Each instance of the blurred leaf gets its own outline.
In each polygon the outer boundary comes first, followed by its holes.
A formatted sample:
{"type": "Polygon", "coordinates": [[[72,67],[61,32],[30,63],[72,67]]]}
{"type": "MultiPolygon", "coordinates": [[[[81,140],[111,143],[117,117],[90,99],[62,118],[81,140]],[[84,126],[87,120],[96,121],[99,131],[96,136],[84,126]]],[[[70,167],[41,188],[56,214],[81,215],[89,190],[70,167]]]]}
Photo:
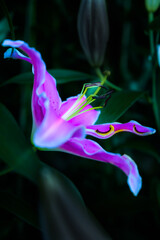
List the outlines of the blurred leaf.
{"type": "Polygon", "coordinates": [[[19,84],[33,84],[33,74],[30,72],[25,72],[27,73],[23,73],[15,76],[4,82],[0,84],[0,87],[10,84],[16,84],[14,83],[19,84]]]}
{"type": "Polygon", "coordinates": [[[40,163],[35,153],[32,149],[31,146],[26,140],[24,136],[12,115],[11,114],[4,105],[0,103],[0,143],[1,141],[0,150],[0,157],[9,167],[14,169],[19,173],[26,177],[35,182],[37,181],[38,174],[38,170],[40,167],[40,163]]]}
{"type": "Polygon", "coordinates": [[[27,203],[23,201],[16,196],[7,192],[0,192],[0,207],[1,207],[5,209],[11,213],[15,215],[19,218],[36,228],[39,229],[39,223],[37,213],[34,208],[27,203]]]}
{"type": "Polygon", "coordinates": [[[0,42],[4,40],[6,37],[9,31],[9,26],[6,18],[5,18],[1,20],[0,23],[0,42]]]}
{"type": "Polygon", "coordinates": [[[82,240],[80,239],[87,240],[89,239],[94,240],[105,240],[109,239],[96,221],[88,213],[86,209],[83,204],[82,205],[74,191],[71,192],[61,180],[56,178],[54,174],[47,169],[43,169],[41,176],[41,206],[40,210],[41,218],[41,224],[44,235],[44,239],[48,239],[49,240],[53,239],[64,240],[82,240]]]}
{"type": "Polygon", "coordinates": [[[2,176],[12,171],[14,169],[9,167],[8,167],[4,168],[6,169],[0,170],[0,176],[2,176]]]}
{"type": "Polygon", "coordinates": [[[135,103],[138,99],[144,95],[144,92],[130,91],[120,91],[112,94],[106,106],[101,111],[101,113],[97,123],[112,122],[116,121],[119,118],[135,103]]]}
{"type": "Polygon", "coordinates": [[[49,70],[49,73],[53,76],[54,76],[57,81],[57,84],[68,83],[68,82],[79,81],[86,81],[95,79],[95,77],[91,75],[77,71],[72,70],[58,69],[54,69],[52,70],[53,69],[49,70]]]}
{"type": "MultiPolygon", "coordinates": [[[[57,84],[62,84],[71,82],[76,81],[85,81],[94,80],[95,78],[94,76],[84,73],[83,73],[76,71],[71,70],[57,69],[52,69],[48,71],[56,80],[57,82],[57,84]]],[[[2,83],[0,86],[4,86],[8,84],[14,83],[19,84],[32,84],[33,82],[33,75],[31,72],[27,72],[18,75],[2,83]]]]}

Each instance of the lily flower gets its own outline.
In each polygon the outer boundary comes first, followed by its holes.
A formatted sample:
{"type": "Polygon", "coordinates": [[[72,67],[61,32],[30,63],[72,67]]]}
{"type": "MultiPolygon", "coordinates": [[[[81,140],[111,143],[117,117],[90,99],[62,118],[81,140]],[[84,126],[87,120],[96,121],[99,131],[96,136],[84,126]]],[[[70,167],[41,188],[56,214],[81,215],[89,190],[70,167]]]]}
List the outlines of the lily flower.
{"type": "MultiPolygon", "coordinates": [[[[127,155],[122,155],[105,151],[97,142],[96,142],[85,137],[88,135],[102,139],[106,139],[119,132],[126,131],[142,136],[149,135],[155,133],[155,129],[143,126],[136,121],[132,121],[122,124],[117,122],[113,123],[95,124],[101,111],[91,106],[91,103],[95,100],[94,96],[85,97],[85,94],[88,87],[86,87],[82,93],[77,96],[70,97],[66,101],[62,102],[56,87],[56,80],[47,72],[45,64],[41,57],[40,53],[33,48],[30,48],[27,43],[20,41],[5,40],[2,45],[5,47],[12,47],[12,49],[8,49],[4,54],[4,58],[12,58],[25,60],[32,64],[34,76],[34,80],[32,96],[32,105],[33,125],[31,137],[32,142],[38,149],[45,150],[54,150],[66,152],[86,158],[112,164],[118,167],[126,174],[128,178],[127,182],[133,194],[136,196],[141,188],[142,182],[136,163],[127,155]],[[22,50],[27,56],[18,51],[16,48],[22,50]]],[[[98,92],[97,90],[94,95],[98,92]]]]}

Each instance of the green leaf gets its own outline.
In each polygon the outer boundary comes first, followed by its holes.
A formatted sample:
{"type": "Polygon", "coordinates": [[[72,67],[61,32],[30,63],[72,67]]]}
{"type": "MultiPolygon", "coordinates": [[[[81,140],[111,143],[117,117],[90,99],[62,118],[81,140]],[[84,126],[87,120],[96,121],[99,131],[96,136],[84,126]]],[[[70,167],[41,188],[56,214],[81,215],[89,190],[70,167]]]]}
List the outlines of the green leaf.
{"type": "MultiPolygon", "coordinates": [[[[56,79],[57,83],[57,84],[61,84],[68,83],[75,81],[87,81],[94,80],[95,78],[94,76],[84,73],[77,71],[70,70],[58,69],[50,69],[48,72],[56,79]]],[[[0,85],[1,87],[6,85],[9,84],[14,84],[12,83],[21,84],[32,84],[33,82],[33,74],[30,72],[26,72],[13,77],[10,79],[4,82],[0,85]]]]}
{"type": "Polygon", "coordinates": [[[38,229],[40,228],[39,225],[38,217],[37,212],[36,212],[34,207],[30,205],[26,202],[22,200],[16,196],[8,192],[0,192],[0,207],[1,207],[6,210],[13,214],[27,223],[38,229]]]}
{"type": "Polygon", "coordinates": [[[91,75],[77,71],[72,70],[58,69],[52,69],[54,70],[49,70],[49,73],[53,76],[54,76],[57,81],[57,84],[67,83],[75,81],[87,81],[95,79],[95,77],[91,75]]]}
{"type": "Polygon", "coordinates": [[[1,141],[0,150],[0,158],[11,168],[22,175],[35,182],[37,182],[38,175],[38,171],[40,167],[40,163],[36,155],[31,146],[26,140],[21,130],[17,124],[15,120],[11,114],[4,105],[0,103],[0,143],[1,141]]]}
{"type": "Polygon", "coordinates": [[[119,118],[135,103],[138,99],[144,95],[144,92],[130,91],[120,91],[112,94],[106,106],[101,111],[101,113],[97,123],[112,122],[116,121],[119,118]]]}
{"type": "Polygon", "coordinates": [[[33,84],[33,74],[30,72],[25,72],[27,73],[23,73],[15,76],[4,82],[0,84],[0,87],[10,84],[33,84]]]}

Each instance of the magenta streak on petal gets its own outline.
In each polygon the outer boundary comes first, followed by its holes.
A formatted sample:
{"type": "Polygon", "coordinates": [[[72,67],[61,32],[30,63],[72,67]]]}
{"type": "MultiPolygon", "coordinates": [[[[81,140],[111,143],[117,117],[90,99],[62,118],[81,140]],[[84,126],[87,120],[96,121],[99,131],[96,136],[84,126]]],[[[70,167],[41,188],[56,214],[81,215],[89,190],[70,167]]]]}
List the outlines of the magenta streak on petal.
{"type": "Polygon", "coordinates": [[[60,150],[80,156],[86,158],[88,158],[99,161],[112,164],[116,166],[122,170],[128,177],[128,183],[130,188],[134,195],[137,195],[141,187],[141,178],[138,171],[137,167],[135,163],[131,158],[126,155],[121,156],[120,154],[115,154],[108,152],[107,152],[97,143],[91,140],[87,139],[85,139],[71,138],[70,140],[61,146],[60,145],[60,150]]]}
{"type": "Polygon", "coordinates": [[[58,147],[64,143],[70,138],[74,135],[77,136],[79,137],[77,138],[84,138],[85,136],[85,128],[82,126],[73,127],[70,123],[64,120],[57,117],[57,119],[54,119],[54,123],[52,120],[52,112],[50,112],[50,115],[46,115],[44,120],[40,126],[35,133],[33,137],[33,141],[36,147],[50,149],[56,148],[58,147]]]}
{"type": "Polygon", "coordinates": [[[95,125],[87,126],[86,131],[88,135],[91,135],[96,137],[99,138],[105,139],[110,137],[119,132],[125,131],[126,132],[130,132],[138,135],[143,136],[149,135],[155,133],[155,129],[143,126],[137,122],[135,121],[130,121],[130,122],[122,124],[120,123],[110,123],[98,125],[95,125]]]}

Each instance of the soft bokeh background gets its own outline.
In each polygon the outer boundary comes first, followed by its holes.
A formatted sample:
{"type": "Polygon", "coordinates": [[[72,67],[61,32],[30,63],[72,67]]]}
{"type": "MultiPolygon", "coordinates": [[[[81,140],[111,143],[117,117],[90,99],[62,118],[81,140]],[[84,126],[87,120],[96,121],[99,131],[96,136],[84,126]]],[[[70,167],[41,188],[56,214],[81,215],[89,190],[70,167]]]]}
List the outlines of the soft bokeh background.
{"type": "MultiPolygon", "coordinates": [[[[159,146],[159,131],[155,135],[143,138],[126,133],[121,133],[109,140],[99,142],[106,150],[129,154],[136,162],[143,180],[143,186],[138,197],[134,197],[128,188],[124,174],[118,169],[110,165],[58,152],[38,152],[39,159],[63,173],[75,184],[82,196],[86,205],[112,239],[118,240],[147,239],[156,239],[160,226],[160,169],[159,146]]],[[[16,39],[24,40],[41,52],[48,69],[70,69],[94,74],[94,70],[89,65],[81,48],[77,31],[77,17],[80,0],[47,0],[43,1],[33,0],[24,1],[16,0],[5,0],[13,21],[16,39]]],[[[110,81],[126,90],[145,91],[151,95],[152,86],[151,79],[151,67],[148,57],[150,53],[148,34],[148,18],[144,5],[144,1],[134,0],[107,0],[108,13],[110,32],[104,63],[101,70],[111,70],[110,81]]],[[[30,110],[32,85],[10,84],[0,89],[0,101],[10,110],[29,141],[32,124],[31,109],[30,110]]],[[[17,239],[42,238],[40,230],[28,224],[11,212],[0,207],[0,239],[17,239]]],[[[9,192],[18,196],[38,211],[39,194],[37,188],[27,180],[14,173],[14,171],[0,177],[0,190],[9,192]]],[[[145,97],[138,100],[118,121],[124,122],[133,119],[139,121],[144,125],[156,128],[152,107],[145,97]]],[[[28,64],[13,60],[3,61],[4,48],[0,47],[0,81],[3,82],[16,75],[31,70],[28,64]]],[[[80,92],[84,82],[78,82],[58,85],[58,89],[63,100],[80,92]]],[[[4,19],[4,14],[1,8],[0,15],[0,20],[4,19]]],[[[5,37],[11,38],[9,30],[5,37]]],[[[155,14],[160,15],[160,9],[155,14]]],[[[4,167],[2,162],[0,167],[4,167]]]]}

